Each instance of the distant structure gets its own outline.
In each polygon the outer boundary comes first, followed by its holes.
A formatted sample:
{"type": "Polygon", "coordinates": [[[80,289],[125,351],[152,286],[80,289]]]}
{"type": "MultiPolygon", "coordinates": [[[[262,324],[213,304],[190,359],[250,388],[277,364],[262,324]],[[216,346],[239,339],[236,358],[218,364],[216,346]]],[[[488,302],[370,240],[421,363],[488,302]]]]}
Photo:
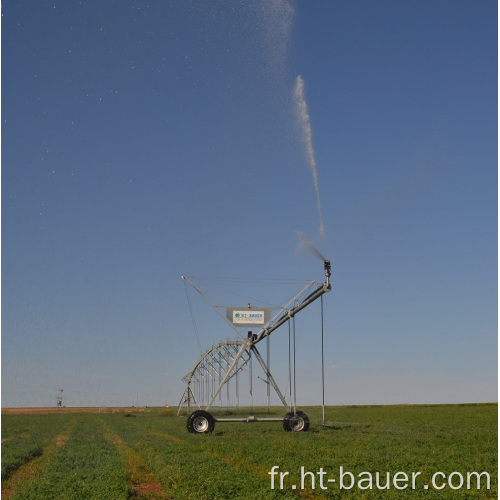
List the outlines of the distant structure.
{"type": "Polygon", "coordinates": [[[63,389],[60,389],[60,394],[61,395],[57,396],[56,395],[57,407],[62,407],[63,395],[63,389]]]}

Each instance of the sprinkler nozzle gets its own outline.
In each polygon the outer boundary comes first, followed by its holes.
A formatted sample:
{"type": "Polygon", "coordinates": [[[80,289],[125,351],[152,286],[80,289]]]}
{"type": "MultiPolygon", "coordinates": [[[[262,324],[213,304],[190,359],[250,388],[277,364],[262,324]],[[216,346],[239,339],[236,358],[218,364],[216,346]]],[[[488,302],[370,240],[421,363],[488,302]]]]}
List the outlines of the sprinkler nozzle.
{"type": "Polygon", "coordinates": [[[325,260],[324,263],[324,267],[326,279],[326,283],[325,283],[327,288],[330,289],[330,284],[331,268],[331,264],[329,260],[325,260]]]}

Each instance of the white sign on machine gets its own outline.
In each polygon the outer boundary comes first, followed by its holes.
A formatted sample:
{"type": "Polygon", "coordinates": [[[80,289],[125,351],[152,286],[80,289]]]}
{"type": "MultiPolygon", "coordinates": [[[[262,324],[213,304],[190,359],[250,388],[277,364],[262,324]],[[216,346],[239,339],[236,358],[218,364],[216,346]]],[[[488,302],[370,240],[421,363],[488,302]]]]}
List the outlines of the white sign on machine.
{"type": "Polygon", "coordinates": [[[248,305],[247,308],[237,307],[227,307],[226,312],[226,317],[236,326],[263,326],[270,320],[270,308],[265,307],[263,308],[254,308],[248,305]]]}

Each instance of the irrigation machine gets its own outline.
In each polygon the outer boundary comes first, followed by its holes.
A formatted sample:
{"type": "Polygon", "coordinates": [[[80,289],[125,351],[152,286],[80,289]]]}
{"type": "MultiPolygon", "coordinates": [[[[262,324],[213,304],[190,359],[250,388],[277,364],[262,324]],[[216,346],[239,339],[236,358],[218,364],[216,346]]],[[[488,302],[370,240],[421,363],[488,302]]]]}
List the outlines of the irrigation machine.
{"type": "MultiPolygon", "coordinates": [[[[183,379],[187,386],[179,404],[178,416],[184,403],[188,409],[187,427],[188,431],[195,434],[212,433],[217,422],[282,422],[284,431],[300,432],[308,430],[310,424],[308,416],[296,408],[296,402],[288,404],[269,369],[269,354],[266,362],[256,346],[290,320],[299,312],[331,290],[330,278],[331,274],[331,261],[324,260],[325,281],[317,286],[313,291],[307,294],[308,289],[317,282],[312,281],[289,301],[275,316],[271,318],[270,308],[252,308],[249,303],[247,308],[228,308],[224,317],[191,280],[185,276],[181,278],[194,288],[238,334],[241,338],[223,341],[214,345],[201,355],[183,379]],[[252,359],[256,359],[262,368],[267,378],[268,404],[271,386],[287,410],[284,418],[272,417],[257,417],[252,415],[242,418],[233,417],[218,418],[209,411],[228,382],[234,378],[238,398],[238,374],[245,369],[252,370],[252,359]],[[261,328],[256,334],[249,331],[246,337],[240,334],[238,327],[257,327],[261,328]],[[191,412],[193,406],[199,408],[191,412]],[[305,298],[298,298],[305,293],[305,298]]],[[[323,413],[324,411],[324,387],[323,389],[323,413]]],[[[290,393],[292,382],[290,379],[290,393]]],[[[323,307],[320,312],[323,316],[323,307]]]]}

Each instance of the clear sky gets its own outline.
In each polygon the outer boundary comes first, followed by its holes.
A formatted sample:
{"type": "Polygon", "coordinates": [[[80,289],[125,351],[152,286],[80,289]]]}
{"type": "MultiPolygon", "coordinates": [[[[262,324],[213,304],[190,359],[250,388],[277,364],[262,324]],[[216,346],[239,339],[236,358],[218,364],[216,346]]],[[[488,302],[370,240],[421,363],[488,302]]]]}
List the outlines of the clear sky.
{"type": "MultiPolygon", "coordinates": [[[[2,405],[7,406],[55,405],[60,388],[64,390],[64,405],[176,405],[185,389],[181,379],[200,354],[182,276],[324,280],[322,263],[309,252],[297,252],[297,231],[302,231],[332,263],[333,291],[324,296],[326,395],[327,404],[447,403],[497,401],[497,2],[493,0],[348,1],[226,0],[50,1],[18,0],[2,6],[2,405]],[[309,122],[298,115],[296,90],[299,74],[309,122]]],[[[321,404],[319,304],[315,303],[297,320],[298,403],[321,404]]],[[[195,293],[191,305],[202,349],[235,334],[216,314],[213,318],[195,293]]],[[[278,330],[271,336],[272,368],[277,379],[286,383],[288,332],[278,330]]],[[[244,281],[232,283],[234,305],[267,296],[267,284],[248,291],[244,281]]]]}

